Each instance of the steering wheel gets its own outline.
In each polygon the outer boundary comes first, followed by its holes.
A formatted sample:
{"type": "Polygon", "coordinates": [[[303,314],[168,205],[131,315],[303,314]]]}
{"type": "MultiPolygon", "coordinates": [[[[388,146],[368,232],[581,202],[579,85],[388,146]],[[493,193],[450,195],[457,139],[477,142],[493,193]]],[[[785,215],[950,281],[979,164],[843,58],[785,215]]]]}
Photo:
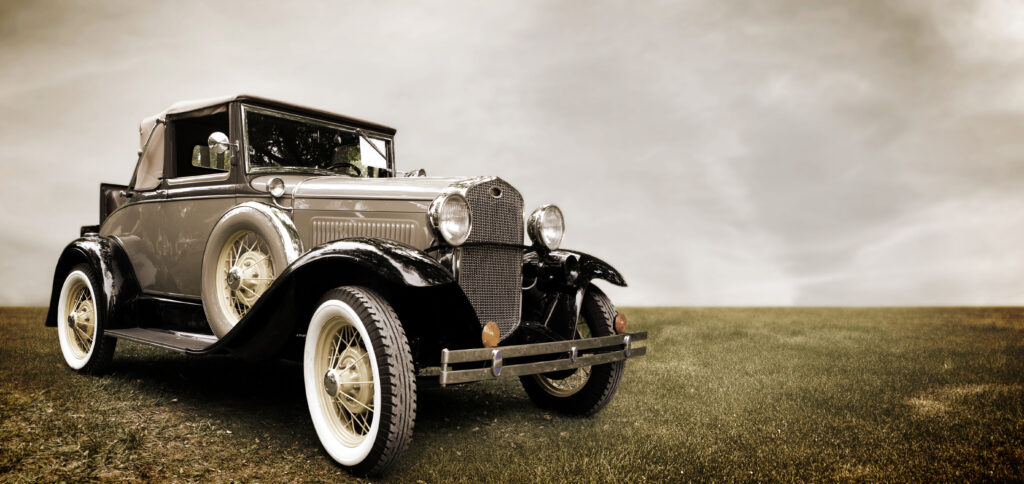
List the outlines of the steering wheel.
{"type": "Polygon", "coordinates": [[[350,169],[356,173],[351,176],[360,177],[362,173],[361,169],[356,165],[350,162],[344,161],[338,161],[330,164],[326,166],[327,169],[332,170],[336,168],[342,168],[342,167],[350,169]]]}

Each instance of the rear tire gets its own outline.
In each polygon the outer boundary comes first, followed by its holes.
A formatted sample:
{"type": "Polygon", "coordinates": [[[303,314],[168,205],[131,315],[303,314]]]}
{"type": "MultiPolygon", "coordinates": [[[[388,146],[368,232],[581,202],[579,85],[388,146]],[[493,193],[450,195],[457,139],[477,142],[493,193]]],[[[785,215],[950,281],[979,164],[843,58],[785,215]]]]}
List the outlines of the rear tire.
{"type": "MultiPolygon", "coordinates": [[[[589,416],[595,414],[610,402],[616,393],[625,369],[625,360],[579,369],[571,373],[559,372],[555,375],[532,375],[520,377],[520,381],[529,397],[538,407],[572,415],[589,416]]],[[[577,328],[581,337],[614,335],[614,319],[617,313],[614,306],[606,295],[596,286],[590,285],[585,293],[577,328]]]]}
{"type": "Polygon", "coordinates": [[[403,329],[395,312],[386,301],[370,289],[352,286],[346,286],[329,291],[321,300],[311,319],[306,336],[303,355],[304,386],[311,417],[319,439],[330,457],[353,473],[363,475],[379,474],[388,468],[406,448],[412,436],[416,411],[416,389],[411,352],[403,329]]]}
{"type": "Polygon", "coordinates": [[[69,367],[84,374],[97,374],[102,373],[109,368],[116,346],[116,338],[104,336],[104,327],[106,320],[106,296],[102,291],[102,285],[89,264],[80,264],[70,270],[64,282],[58,299],[57,314],[58,336],[62,354],[69,367]]]}

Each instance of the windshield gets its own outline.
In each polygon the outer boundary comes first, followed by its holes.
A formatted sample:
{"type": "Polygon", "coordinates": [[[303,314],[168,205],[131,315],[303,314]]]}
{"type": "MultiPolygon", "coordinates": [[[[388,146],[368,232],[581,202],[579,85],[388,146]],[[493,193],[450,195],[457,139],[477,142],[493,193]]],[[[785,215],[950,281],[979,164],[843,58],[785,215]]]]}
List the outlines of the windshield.
{"type": "Polygon", "coordinates": [[[390,140],[372,135],[353,128],[321,120],[243,105],[245,140],[249,172],[293,172],[377,178],[389,176],[387,155],[390,151],[390,140]]]}

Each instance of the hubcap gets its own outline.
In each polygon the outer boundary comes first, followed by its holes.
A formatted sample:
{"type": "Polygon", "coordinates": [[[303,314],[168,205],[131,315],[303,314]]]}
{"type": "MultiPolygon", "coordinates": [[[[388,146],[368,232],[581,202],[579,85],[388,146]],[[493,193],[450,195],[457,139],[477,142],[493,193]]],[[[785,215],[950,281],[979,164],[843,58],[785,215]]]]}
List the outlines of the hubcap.
{"type": "MultiPolygon", "coordinates": [[[[362,394],[362,372],[353,367],[345,369],[332,369],[327,371],[324,378],[325,389],[328,394],[333,397],[338,397],[340,393],[353,397],[355,401],[363,404],[369,406],[372,401],[372,393],[368,399],[362,394]],[[358,398],[363,395],[364,398],[358,398]]],[[[359,411],[366,411],[360,407],[359,411]]]]}
{"type": "Polygon", "coordinates": [[[232,267],[228,272],[226,276],[226,282],[228,286],[232,291],[237,291],[241,284],[242,278],[241,268],[236,267],[232,267]]]}

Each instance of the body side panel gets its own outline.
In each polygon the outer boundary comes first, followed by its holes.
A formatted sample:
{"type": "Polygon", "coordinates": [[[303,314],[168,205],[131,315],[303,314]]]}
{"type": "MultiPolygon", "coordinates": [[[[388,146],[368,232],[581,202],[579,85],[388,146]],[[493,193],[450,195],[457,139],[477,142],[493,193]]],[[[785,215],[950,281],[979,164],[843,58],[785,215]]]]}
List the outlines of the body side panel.
{"type": "Polygon", "coordinates": [[[167,190],[167,199],[158,201],[135,203],[123,207],[111,215],[100,228],[100,235],[117,237],[125,247],[139,280],[140,288],[147,293],[176,296],[197,297],[201,294],[201,268],[206,242],[214,225],[235,203],[233,192],[229,186],[213,187],[192,187],[167,190]]]}

